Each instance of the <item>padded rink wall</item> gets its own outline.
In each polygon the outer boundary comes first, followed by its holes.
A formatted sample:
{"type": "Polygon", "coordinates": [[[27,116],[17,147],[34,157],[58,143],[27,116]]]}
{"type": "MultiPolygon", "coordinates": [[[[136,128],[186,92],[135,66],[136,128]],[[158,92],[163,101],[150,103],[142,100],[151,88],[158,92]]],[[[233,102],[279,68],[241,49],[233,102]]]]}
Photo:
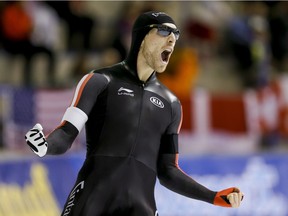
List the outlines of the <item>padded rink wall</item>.
{"type": "MultiPolygon", "coordinates": [[[[157,201],[158,211],[161,216],[216,216],[220,215],[235,216],[263,216],[267,215],[280,216],[288,216],[288,189],[287,185],[288,175],[288,155],[281,154],[273,155],[257,155],[235,156],[211,155],[187,157],[180,158],[179,164],[182,169],[196,180],[213,190],[219,190],[228,187],[237,185],[243,190],[245,197],[241,207],[237,209],[223,208],[215,206],[199,201],[189,199],[168,190],[162,186],[157,181],[155,194],[157,201]]],[[[24,158],[2,161],[0,163],[0,216],[59,216],[63,205],[69,193],[73,186],[78,171],[83,163],[84,153],[68,154],[58,157],[46,157],[41,159],[34,155],[24,158]]],[[[73,198],[71,204],[73,209],[73,198]]]]}

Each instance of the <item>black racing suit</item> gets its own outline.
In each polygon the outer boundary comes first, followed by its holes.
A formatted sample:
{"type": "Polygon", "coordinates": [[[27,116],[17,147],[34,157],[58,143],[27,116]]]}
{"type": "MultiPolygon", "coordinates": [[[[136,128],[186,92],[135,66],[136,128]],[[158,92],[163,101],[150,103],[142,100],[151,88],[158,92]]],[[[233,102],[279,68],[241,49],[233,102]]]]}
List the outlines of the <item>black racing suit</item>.
{"type": "MultiPolygon", "coordinates": [[[[78,175],[77,181],[66,202],[62,215],[93,216],[115,215],[132,216],[152,216],[157,215],[157,211],[154,196],[154,189],[157,176],[161,184],[178,193],[192,198],[212,203],[216,193],[199,184],[182,172],[178,165],[178,135],[182,119],[181,105],[178,99],[162,84],[157,79],[154,72],[146,83],[139,80],[137,76],[126,67],[126,63],[122,62],[113,66],[93,71],[87,77],[74,97],[74,103],[70,106],[76,106],[87,114],[88,118],[85,126],[87,143],[87,153],[85,162],[78,175]]],[[[57,154],[65,152],[70,146],[78,133],[77,129],[69,122],[65,121],[47,137],[49,154],[57,154]]]]}

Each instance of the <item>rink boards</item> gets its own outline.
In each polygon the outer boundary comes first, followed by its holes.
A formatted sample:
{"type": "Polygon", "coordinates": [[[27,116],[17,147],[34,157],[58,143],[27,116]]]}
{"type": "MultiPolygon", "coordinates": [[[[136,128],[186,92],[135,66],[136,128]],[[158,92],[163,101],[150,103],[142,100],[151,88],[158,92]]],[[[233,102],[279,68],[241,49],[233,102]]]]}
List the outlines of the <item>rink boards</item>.
{"type": "MultiPolygon", "coordinates": [[[[161,186],[157,181],[155,193],[159,214],[162,216],[204,216],[222,215],[241,216],[245,215],[261,216],[265,215],[288,216],[288,164],[288,155],[284,154],[269,154],[265,155],[233,156],[214,155],[192,156],[180,158],[179,164],[183,171],[200,183],[215,191],[228,187],[237,186],[241,188],[245,195],[241,208],[237,209],[222,208],[199,201],[189,199],[174,193],[161,186]]],[[[59,216],[63,205],[74,183],[78,171],[83,163],[84,153],[68,155],[58,157],[46,157],[41,159],[34,156],[27,158],[8,160],[4,160],[0,162],[0,216],[12,216],[17,215],[26,216],[59,216]]]]}

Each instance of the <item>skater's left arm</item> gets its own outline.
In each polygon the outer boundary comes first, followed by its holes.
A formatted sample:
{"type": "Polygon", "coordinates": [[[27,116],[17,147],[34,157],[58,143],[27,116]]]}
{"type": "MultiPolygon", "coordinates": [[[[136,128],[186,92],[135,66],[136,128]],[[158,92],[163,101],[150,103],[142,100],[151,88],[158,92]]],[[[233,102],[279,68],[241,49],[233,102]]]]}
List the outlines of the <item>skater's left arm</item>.
{"type": "Polygon", "coordinates": [[[175,192],[182,195],[195,199],[207,202],[216,205],[226,207],[239,207],[243,196],[242,192],[237,188],[233,187],[219,191],[213,191],[204,186],[197,182],[192,178],[182,171],[178,164],[178,158],[179,154],[178,147],[178,136],[182,122],[182,110],[181,105],[179,101],[176,101],[171,104],[172,115],[172,119],[171,123],[167,129],[165,134],[163,134],[159,151],[157,166],[157,173],[159,180],[162,185],[175,192]]]}
{"type": "Polygon", "coordinates": [[[178,153],[173,154],[160,154],[158,161],[158,177],[161,184],[171,190],[177,193],[185,196],[191,198],[207,202],[216,205],[226,207],[232,207],[236,208],[240,206],[243,195],[241,191],[237,188],[233,187],[219,191],[213,191],[202,185],[189,176],[181,170],[178,164],[178,153]]]}

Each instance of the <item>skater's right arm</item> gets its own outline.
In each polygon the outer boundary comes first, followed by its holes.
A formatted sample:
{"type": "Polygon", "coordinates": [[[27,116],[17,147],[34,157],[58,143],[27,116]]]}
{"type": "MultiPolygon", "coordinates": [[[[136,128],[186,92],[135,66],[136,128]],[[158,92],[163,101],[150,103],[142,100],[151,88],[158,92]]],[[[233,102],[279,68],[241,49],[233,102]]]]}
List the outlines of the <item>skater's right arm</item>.
{"type": "Polygon", "coordinates": [[[66,152],[71,146],[77,136],[84,126],[88,118],[90,112],[97,99],[97,97],[106,87],[108,83],[108,79],[104,76],[100,74],[90,73],[83,77],[77,85],[71,105],[67,109],[62,119],[61,124],[57,127],[50,133],[46,136],[43,135],[42,127],[39,123],[35,125],[32,129],[28,131],[25,137],[27,143],[30,147],[34,153],[42,157],[47,154],[55,155],[56,154],[62,154],[66,152]],[[38,129],[37,125],[40,126],[38,129]]]}

